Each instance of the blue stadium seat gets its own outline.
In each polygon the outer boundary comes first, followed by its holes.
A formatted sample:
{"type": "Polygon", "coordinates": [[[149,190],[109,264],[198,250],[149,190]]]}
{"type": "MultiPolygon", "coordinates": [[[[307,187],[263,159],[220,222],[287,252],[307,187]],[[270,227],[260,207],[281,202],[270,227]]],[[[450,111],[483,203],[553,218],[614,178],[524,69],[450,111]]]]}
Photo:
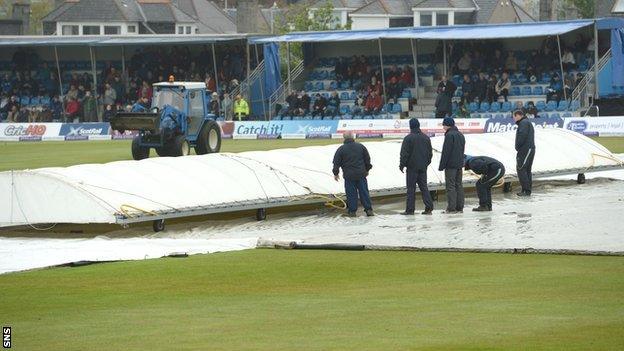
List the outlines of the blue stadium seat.
{"type": "Polygon", "coordinates": [[[348,114],[345,115],[338,119],[340,119],[351,120],[352,118],[352,116],[348,114]]]}
{"type": "Polygon", "coordinates": [[[354,91],[352,91],[349,96],[349,100],[355,100],[357,97],[357,93],[354,91]]]}
{"type": "Polygon", "coordinates": [[[313,89],[313,84],[311,82],[307,81],[304,84],[304,90],[307,91],[312,91],[313,89]]]}
{"type": "Polygon", "coordinates": [[[49,105],[50,103],[50,98],[46,96],[45,96],[40,99],[40,104],[45,105],[49,105]]]}
{"type": "Polygon", "coordinates": [[[551,113],[550,116],[550,118],[560,118],[560,114],[555,112],[556,113],[551,113]]]}
{"type": "Polygon", "coordinates": [[[313,120],[322,120],[322,116],[318,115],[317,115],[313,117],[313,120]]]}
{"type": "Polygon", "coordinates": [[[569,106],[569,111],[576,111],[580,109],[580,102],[577,100],[572,100],[569,106]]]}
{"type": "Polygon", "coordinates": [[[521,94],[521,90],[520,87],[516,86],[512,86],[511,90],[510,95],[515,96],[517,96],[521,94]]]}
{"type": "Polygon", "coordinates": [[[40,103],[40,98],[35,96],[31,98],[30,103],[32,105],[39,105],[40,103]]]}
{"type": "Polygon", "coordinates": [[[566,100],[561,100],[559,103],[558,108],[557,106],[557,111],[565,111],[567,110],[569,106],[569,102],[566,100]]]}
{"type": "Polygon", "coordinates": [[[340,113],[343,114],[348,114],[350,111],[350,107],[346,105],[344,105],[340,107],[340,113]]]}
{"type": "Polygon", "coordinates": [[[499,119],[503,119],[505,117],[504,114],[500,113],[496,114],[494,118],[499,119]]]}
{"type": "Polygon", "coordinates": [[[538,117],[541,118],[547,118],[549,117],[549,113],[547,112],[542,111],[538,112],[538,117]]]}
{"type": "Polygon", "coordinates": [[[347,92],[342,92],[340,95],[340,99],[343,100],[349,100],[349,93],[347,92]]]}
{"type": "Polygon", "coordinates": [[[29,105],[30,103],[30,97],[28,96],[21,96],[20,100],[19,101],[21,105],[29,105]]]}
{"type": "Polygon", "coordinates": [[[362,117],[364,118],[362,119],[368,120],[373,119],[373,116],[371,115],[366,115],[362,117]]]}
{"type": "Polygon", "coordinates": [[[545,111],[551,112],[556,110],[558,105],[557,106],[557,102],[553,100],[549,101],[548,102],[546,105],[546,107],[545,111]]]}
{"type": "Polygon", "coordinates": [[[487,112],[489,110],[490,106],[491,105],[487,102],[482,102],[479,108],[479,112],[487,112]]]}
{"type": "Polygon", "coordinates": [[[402,93],[402,98],[408,98],[408,99],[412,97],[412,95],[411,90],[407,89],[405,89],[402,93]]]}
{"type": "Polygon", "coordinates": [[[469,104],[469,112],[475,112],[479,109],[479,105],[475,102],[473,102],[469,104]]]}
{"type": "Polygon", "coordinates": [[[314,91],[319,91],[324,90],[324,86],[323,82],[318,82],[314,84],[314,91]]]}
{"type": "Polygon", "coordinates": [[[533,90],[533,95],[544,95],[544,91],[542,86],[535,86],[533,90]]]}
{"type": "Polygon", "coordinates": [[[546,108],[546,103],[543,101],[538,101],[535,105],[539,112],[540,111],[544,111],[546,108]]]}
{"type": "Polygon", "coordinates": [[[482,116],[478,113],[471,113],[470,118],[479,118],[482,116]]]}
{"type": "Polygon", "coordinates": [[[354,116],[353,117],[354,120],[359,120],[363,119],[361,115],[356,115],[354,116]]]}
{"type": "Polygon", "coordinates": [[[291,120],[291,117],[289,116],[284,116],[283,115],[282,120],[287,121],[287,120],[291,120]]]}
{"type": "Polygon", "coordinates": [[[278,115],[279,116],[273,116],[271,120],[275,120],[278,121],[282,120],[282,117],[278,115]]]}
{"type": "Polygon", "coordinates": [[[329,99],[330,96],[328,92],[322,92],[321,95],[327,99],[329,99]]]}
{"type": "Polygon", "coordinates": [[[402,108],[400,104],[397,103],[397,104],[392,105],[392,111],[390,112],[394,113],[398,113],[402,112],[402,108]]]}
{"type": "Polygon", "coordinates": [[[348,81],[344,81],[340,83],[340,89],[341,89],[345,90],[350,89],[350,82],[348,81]]]}
{"type": "Polygon", "coordinates": [[[512,109],[512,103],[508,101],[502,103],[501,110],[503,112],[510,112],[512,109]]]}
{"type": "Polygon", "coordinates": [[[329,86],[329,90],[337,90],[338,86],[338,83],[335,81],[331,81],[333,82],[330,82],[329,86]]]}
{"type": "Polygon", "coordinates": [[[326,116],[322,118],[324,119],[322,120],[333,120],[333,116],[326,116]]]}
{"type": "MultiPolygon", "coordinates": [[[[498,102],[493,102],[490,107],[489,111],[493,113],[499,112],[500,108],[500,103],[498,102]]],[[[486,112],[488,111],[483,111],[486,112]]]]}
{"type": "Polygon", "coordinates": [[[492,114],[488,113],[487,113],[483,115],[482,118],[486,118],[488,119],[492,118],[492,114]]]}
{"type": "Polygon", "coordinates": [[[542,83],[549,83],[551,79],[551,74],[549,73],[543,73],[541,78],[540,81],[542,83]]]}
{"type": "Polygon", "coordinates": [[[532,90],[530,86],[523,86],[521,91],[521,95],[532,95],[532,90]]]}
{"type": "Polygon", "coordinates": [[[569,112],[565,112],[567,113],[563,113],[562,116],[564,118],[568,118],[572,117],[572,114],[569,112]]]}
{"type": "Polygon", "coordinates": [[[305,115],[304,117],[303,115],[303,120],[312,120],[312,116],[310,115],[305,115]]]}

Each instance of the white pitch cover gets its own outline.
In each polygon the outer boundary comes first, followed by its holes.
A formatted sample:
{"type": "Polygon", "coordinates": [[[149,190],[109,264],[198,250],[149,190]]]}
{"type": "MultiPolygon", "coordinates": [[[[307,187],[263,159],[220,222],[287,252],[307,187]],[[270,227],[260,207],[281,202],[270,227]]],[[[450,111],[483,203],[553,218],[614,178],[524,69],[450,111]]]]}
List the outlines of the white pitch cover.
{"type": "MultiPolygon", "coordinates": [[[[233,211],[240,202],[277,200],[285,198],[296,200],[312,194],[340,195],[344,192],[342,182],[335,182],[331,173],[333,155],[339,144],[267,151],[254,151],[235,154],[224,153],[199,156],[152,158],[140,161],[121,161],[104,164],[86,164],[69,167],[0,172],[0,226],[46,223],[116,223],[116,215],[128,210],[148,213],[215,206],[232,205],[233,211]]],[[[555,172],[570,169],[585,169],[589,172],[592,166],[609,166],[618,164],[617,158],[597,142],[575,132],[555,128],[549,129],[536,129],[536,155],[533,167],[534,172],[555,172]]],[[[370,153],[373,167],[369,177],[370,190],[396,189],[404,186],[405,179],[398,169],[401,139],[379,142],[364,142],[370,153]]],[[[505,166],[508,175],[515,175],[514,132],[466,135],[466,154],[491,156],[501,161],[505,166]]],[[[434,157],[427,174],[430,184],[441,185],[444,180],[443,173],[437,170],[443,140],[441,136],[432,138],[434,157]]],[[[465,181],[476,180],[475,176],[466,171],[465,181]]]]}

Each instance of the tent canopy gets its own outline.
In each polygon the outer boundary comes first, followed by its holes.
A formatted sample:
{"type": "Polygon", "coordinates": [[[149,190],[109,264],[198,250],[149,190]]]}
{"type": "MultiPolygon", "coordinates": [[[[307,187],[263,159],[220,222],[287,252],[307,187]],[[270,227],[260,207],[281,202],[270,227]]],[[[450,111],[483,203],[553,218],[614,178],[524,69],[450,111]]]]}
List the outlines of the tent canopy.
{"type": "Polygon", "coordinates": [[[241,40],[246,40],[247,34],[224,34],[222,35],[191,35],[187,36],[175,35],[143,35],[121,36],[117,35],[111,36],[11,36],[0,36],[0,47],[33,46],[106,46],[133,45],[158,45],[207,44],[221,42],[241,40]]]}
{"type": "Polygon", "coordinates": [[[599,29],[605,29],[617,27],[624,27],[624,19],[607,19],[563,21],[524,23],[490,24],[476,25],[464,25],[425,27],[391,28],[386,29],[364,30],[309,32],[297,32],[279,36],[269,37],[256,37],[250,38],[250,43],[289,42],[328,42],[388,39],[418,39],[441,40],[472,40],[495,39],[520,38],[560,35],[585,27],[593,26],[596,21],[599,29]]]}

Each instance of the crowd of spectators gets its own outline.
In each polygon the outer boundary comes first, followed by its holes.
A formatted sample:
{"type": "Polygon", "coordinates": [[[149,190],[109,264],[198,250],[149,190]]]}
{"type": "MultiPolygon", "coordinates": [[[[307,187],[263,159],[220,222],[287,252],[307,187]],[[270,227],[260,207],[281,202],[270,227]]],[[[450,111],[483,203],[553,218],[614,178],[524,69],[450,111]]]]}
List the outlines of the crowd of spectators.
{"type": "MultiPolygon", "coordinates": [[[[413,87],[415,74],[413,68],[406,64],[402,69],[393,64],[383,75],[380,66],[373,63],[364,55],[358,56],[354,55],[349,59],[342,58],[337,59],[334,68],[335,78],[337,86],[347,87],[355,91],[356,95],[348,109],[351,115],[373,115],[381,113],[386,103],[397,104],[405,89],[413,87]],[[382,82],[385,78],[385,92],[382,82]]],[[[287,107],[281,109],[279,115],[292,117],[309,115],[316,116],[336,116],[341,114],[343,104],[337,90],[332,91],[328,98],[319,92],[311,96],[304,90],[298,92],[293,90],[286,98],[287,107]]]]}
{"type": "Polygon", "coordinates": [[[127,71],[125,77],[119,67],[108,61],[98,73],[96,87],[90,70],[64,73],[62,83],[67,87],[62,92],[57,69],[39,58],[35,51],[20,49],[14,54],[9,73],[0,75],[0,121],[5,120],[10,122],[59,121],[74,121],[89,122],[101,120],[106,121],[118,110],[130,110],[135,103],[150,105],[153,93],[152,83],[166,81],[172,74],[177,81],[193,81],[205,82],[209,90],[217,93],[218,103],[213,112],[220,113],[227,110],[233,103],[229,96],[231,91],[235,89],[246,75],[246,58],[241,46],[220,46],[216,53],[216,75],[212,50],[207,45],[194,55],[188,47],[175,46],[168,48],[159,46],[140,49],[135,52],[127,63],[127,71]],[[101,109],[98,119],[98,105],[101,109]],[[217,89],[217,79],[219,86],[219,93],[217,89]]]}
{"type": "MultiPolygon", "coordinates": [[[[547,102],[553,100],[557,102],[565,98],[570,99],[573,91],[582,79],[583,75],[575,70],[579,69],[579,62],[593,50],[594,43],[580,34],[572,45],[563,44],[561,62],[559,61],[558,44],[554,37],[550,37],[544,40],[539,49],[523,53],[528,54],[520,60],[514,51],[503,49],[502,43],[490,41],[485,42],[460,42],[449,45],[451,71],[462,76],[461,85],[460,108],[472,102],[498,102],[500,98],[507,102],[513,84],[509,74],[520,74],[518,84],[536,84],[543,81],[543,77],[551,77],[548,86],[544,91],[547,102]],[[561,64],[564,71],[564,78],[561,77],[561,64]]],[[[452,101],[458,86],[444,75],[437,87],[436,110],[436,117],[441,118],[452,115],[452,101]]],[[[441,45],[436,52],[436,59],[441,60],[443,54],[441,45]]]]}

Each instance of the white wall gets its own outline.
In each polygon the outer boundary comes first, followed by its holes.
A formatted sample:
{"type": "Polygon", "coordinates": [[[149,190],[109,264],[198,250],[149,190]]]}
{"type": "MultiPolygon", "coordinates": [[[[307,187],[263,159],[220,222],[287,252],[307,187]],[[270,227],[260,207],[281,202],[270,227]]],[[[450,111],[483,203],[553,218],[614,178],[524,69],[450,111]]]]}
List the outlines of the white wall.
{"type": "Polygon", "coordinates": [[[356,30],[367,29],[372,29],[389,28],[389,18],[385,17],[359,17],[351,16],[352,22],[352,29],[356,30]]]}

